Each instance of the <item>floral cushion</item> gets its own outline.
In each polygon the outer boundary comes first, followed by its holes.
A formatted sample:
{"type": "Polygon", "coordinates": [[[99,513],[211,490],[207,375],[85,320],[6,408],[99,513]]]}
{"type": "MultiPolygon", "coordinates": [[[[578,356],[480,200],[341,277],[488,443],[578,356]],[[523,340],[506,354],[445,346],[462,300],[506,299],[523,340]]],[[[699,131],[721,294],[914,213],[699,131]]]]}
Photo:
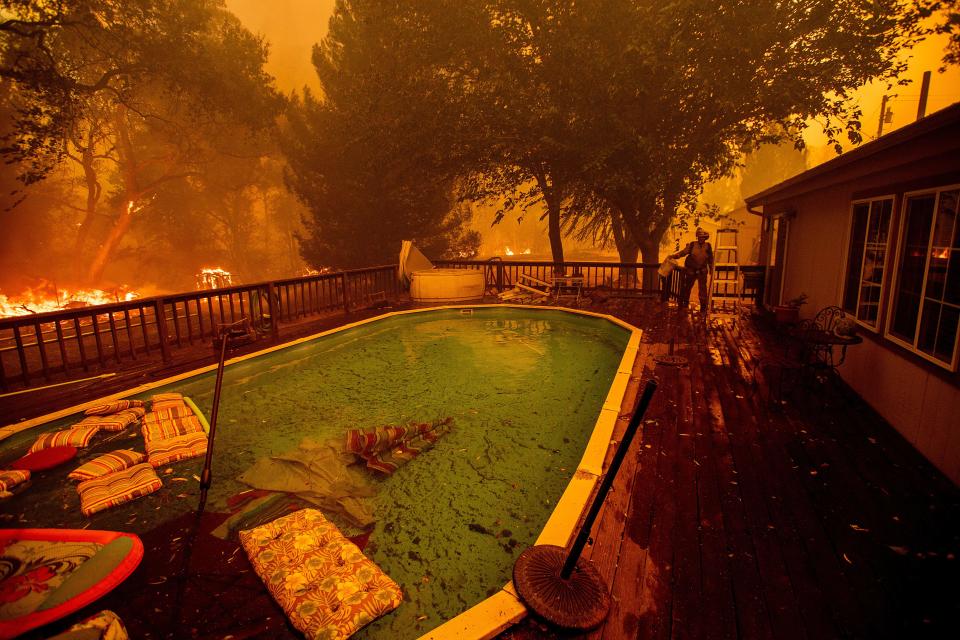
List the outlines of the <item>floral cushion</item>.
{"type": "Polygon", "coordinates": [[[72,626],[66,632],[50,638],[50,640],[129,640],[129,635],[122,621],[116,614],[109,610],[104,610],[72,626]],[[87,632],[81,635],[80,631],[87,632]]]}
{"type": "Polygon", "coordinates": [[[41,434],[30,448],[28,452],[33,453],[44,449],[61,446],[72,446],[80,448],[88,446],[93,437],[100,431],[100,427],[96,425],[82,425],[70,429],[49,433],[41,434]]]}
{"type": "Polygon", "coordinates": [[[31,476],[30,470],[0,470],[0,492],[7,492],[29,480],[31,476]]]}
{"type": "Polygon", "coordinates": [[[190,433],[166,439],[155,439],[146,442],[146,448],[149,464],[156,468],[178,461],[205,455],[207,450],[207,435],[201,431],[197,433],[190,433]]]}
{"type": "Polygon", "coordinates": [[[203,432],[203,428],[198,418],[192,415],[181,418],[174,418],[153,422],[145,422],[141,429],[144,440],[148,443],[157,440],[162,440],[194,433],[203,432]]]}
{"type": "Polygon", "coordinates": [[[98,405],[90,408],[85,411],[86,416],[103,415],[107,415],[133,408],[142,409],[144,405],[143,400],[119,400],[114,402],[98,405]]]}
{"type": "Polygon", "coordinates": [[[143,415],[142,408],[136,408],[123,410],[109,415],[88,415],[73,427],[90,426],[96,425],[105,431],[116,432],[123,431],[126,427],[135,422],[143,415]]]}
{"type": "Polygon", "coordinates": [[[67,478],[74,480],[84,481],[126,469],[137,464],[143,463],[146,457],[143,453],[130,450],[117,450],[98,457],[85,463],[70,473],[67,478]]]}
{"type": "Polygon", "coordinates": [[[133,499],[147,495],[161,488],[162,482],[153,469],[149,464],[139,464],[122,471],[113,473],[80,483],[77,488],[81,502],[81,509],[84,515],[89,516],[95,513],[124,503],[133,499]]]}
{"type": "Polygon", "coordinates": [[[311,639],[340,640],[348,638],[362,627],[399,606],[403,595],[397,584],[369,559],[316,509],[304,509],[239,534],[241,542],[255,570],[295,627],[311,639]]]}

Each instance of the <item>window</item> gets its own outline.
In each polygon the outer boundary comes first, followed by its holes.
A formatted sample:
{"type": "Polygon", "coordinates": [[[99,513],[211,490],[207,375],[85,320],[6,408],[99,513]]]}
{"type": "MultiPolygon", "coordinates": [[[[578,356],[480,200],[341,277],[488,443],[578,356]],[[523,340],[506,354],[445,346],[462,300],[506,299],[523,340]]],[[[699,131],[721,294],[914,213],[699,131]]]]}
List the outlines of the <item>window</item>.
{"type": "Polygon", "coordinates": [[[853,204],[851,234],[843,299],[843,309],[865,325],[876,328],[878,324],[881,294],[887,259],[889,229],[893,205],[892,198],[862,202],[858,202],[853,204]]]}
{"type": "Polygon", "coordinates": [[[905,200],[904,215],[901,227],[902,241],[899,253],[899,273],[894,287],[891,307],[892,317],[889,329],[889,335],[932,360],[950,368],[956,367],[958,332],[960,325],[960,223],[957,212],[960,189],[952,188],[935,192],[910,195],[905,200]]]}

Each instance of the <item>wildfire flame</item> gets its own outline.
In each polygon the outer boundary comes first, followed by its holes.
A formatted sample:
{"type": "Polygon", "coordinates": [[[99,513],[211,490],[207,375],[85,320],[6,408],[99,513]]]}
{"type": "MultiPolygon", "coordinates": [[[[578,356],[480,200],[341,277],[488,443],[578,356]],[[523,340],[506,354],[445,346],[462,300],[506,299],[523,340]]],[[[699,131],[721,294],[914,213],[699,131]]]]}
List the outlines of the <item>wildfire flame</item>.
{"type": "Polygon", "coordinates": [[[27,315],[57,311],[66,309],[108,304],[135,299],[139,297],[138,293],[131,291],[124,292],[122,287],[116,290],[108,291],[97,289],[59,289],[50,285],[45,287],[32,288],[18,294],[9,296],[0,293],[0,316],[5,317],[27,315]]]}
{"type": "MultiPolygon", "coordinates": [[[[517,254],[507,245],[504,250],[504,254],[508,256],[512,256],[517,254]]],[[[521,251],[521,255],[530,255],[532,252],[530,248],[527,248],[521,251]]]]}
{"type": "Polygon", "coordinates": [[[204,268],[196,275],[197,289],[216,289],[232,285],[233,274],[220,267],[213,267],[211,268],[204,268]]]}

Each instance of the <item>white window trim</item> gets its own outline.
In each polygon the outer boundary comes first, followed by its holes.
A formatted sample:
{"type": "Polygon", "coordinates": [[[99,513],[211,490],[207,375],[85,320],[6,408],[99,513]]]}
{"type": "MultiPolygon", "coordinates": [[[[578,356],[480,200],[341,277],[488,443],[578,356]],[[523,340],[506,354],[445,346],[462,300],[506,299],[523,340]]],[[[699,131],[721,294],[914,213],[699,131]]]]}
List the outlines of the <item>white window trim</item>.
{"type": "MultiPolygon", "coordinates": [[[[918,338],[920,314],[914,329],[914,338],[913,343],[909,343],[891,333],[890,326],[892,321],[894,301],[896,297],[893,290],[897,280],[891,280],[889,286],[890,292],[887,303],[887,318],[892,320],[885,324],[884,337],[914,354],[948,371],[956,371],[958,360],[960,356],[960,335],[955,342],[952,361],[947,363],[924,352],[915,346],[918,338]]],[[[934,214],[931,224],[935,224],[936,214],[939,210],[940,194],[945,191],[960,189],[960,183],[902,193],[899,221],[898,240],[893,273],[899,275],[900,267],[900,257],[903,251],[903,237],[905,232],[906,210],[908,202],[911,197],[926,195],[935,195],[934,208],[934,214]]],[[[922,289],[920,297],[921,305],[919,313],[922,314],[922,303],[925,297],[927,285],[927,272],[929,268],[929,257],[933,240],[933,228],[931,228],[927,247],[922,289]]]]}
{"type": "MultiPolygon", "coordinates": [[[[880,285],[880,298],[878,302],[878,312],[876,326],[870,325],[858,319],[856,311],[850,315],[857,324],[872,333],[879,334],[884,326],[884,321],[887,316],[886,310],[888,291],[892,293],[891,275],[894,271],[889,269],[893,235],[892,230],[888,227],[885,254],[884,269],[880,285]]],[[[886,194],[881,196],[852,200],[849,208],[845,242],[846,247],[841,274],[839,305],[842,309],[844,298],[848,266],[850,257],[850,243],[852,236],[853,213],[855,205],[887,200],[892,201],[889,225],[893,227],[897,207],[896,194],[886,194]]],[[[861,260],[861,277],[865,256],[861,260]]],[[[858,289],[857,300],[858,307],[860,294],[858,289]]]]}

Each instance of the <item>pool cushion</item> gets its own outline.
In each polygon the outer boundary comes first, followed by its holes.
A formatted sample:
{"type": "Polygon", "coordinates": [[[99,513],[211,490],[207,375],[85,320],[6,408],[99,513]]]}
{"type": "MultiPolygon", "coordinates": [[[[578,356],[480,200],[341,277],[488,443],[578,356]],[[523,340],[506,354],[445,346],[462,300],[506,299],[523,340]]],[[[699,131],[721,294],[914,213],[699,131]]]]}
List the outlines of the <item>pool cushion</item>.
{"type": "Polygon", "coordinates": [[[160,394],[155,394],[151,399],[151,410],[155,411],[172,407],[179,407],[184,405],[183,396],[179,393],[164,393],[160,394]]]}
{"type": "Polygon", "coordinates": [[[73,625],[67,631],[52,637],[47,640],[129,640],[129,635],[121,619],[113,612],[109,610],[103,610],[84,620],[73,625]]]}
{"type": "Polygon", "coordinates": [[[346,639],[367,624],[396,608],[402,602],[402,593],[398,585],[368,558],[316,509],[303,509],[251,530],[240,532],[240,540],[256,572],[279,605],[283,608],[292,624],[309,638],[346,639]]]}
{"type": "Polygon", "coordinates": [[[132,408],[142,408],[145,403],[141,400],[119,400],[113,402],[97,405],[88,409],[84,412],[86,416],[103,415],[108,415],[132,408]]]}
{"type": "Polygon", "coordinates": [[[162,482],[153,469],[149,464],[143,463],[124,470],[82,482],[76,487],[81,501],[81,511],[87,516],[149,494],[161,488],[162,482]]]}
{"type": "Polygon", "coordinates": [[[368,429],[354,429],[347,432],[345,450],[362,458],[369,469],[389,475],[402,465],[432,446],[446,432],[453,419],[448,418],[442,421],[434,423],[414,423],[404,426],[387,426],[368,429]]]}
{"type": "Polygon", "coordinates": [[[76,457],[77,453],[77,448],[73,446],[55,446],[35,452],[27,454],[16,461],[12,462],[10,466],[19,470],[27,470],[33,472],[42,471],[56,467],[69,461],[76,457]]]}
{"type": "Polygon", "coordinates": [[[144,423],[155,422],[176,418],[180,418],[193,416],[193,411],[185,404],[181,403],[180,405],[172,406],[151,411],[144,416],[144,423]]]}
{"type": "Polygon", "coordinates": [[[138,412],[137,408],[120,411],[109,415],[91,415],[86,417],[72,427],[75,428],[93,426],[97,426],[102,430],[112,432],[117,432],[125,430],[129,425],[137,421],[143,416],[142,409],[138,412]]]}
{"type": "Polygon", "coordinates": [[[55,432],[41,434],[30,448],[28,452],[33,453],[49,448],[61,446],[72,446],[80,448],[88,446],[93,437],[100,431],[100,427],[96,425],[85,425],[55,432]]]}
{"type": "Polygon", "coordinates": [[[156,439],[145,442],[149,464],[156,468],[178,461],[205,455],[208,441],[205,433],[201,431],[164,439],[156,439]]]}
{"type": "Polygon", "coordinates": [[[31,474],[30,470],[0,470],[0,492],[7,492],[11,491],[16,487],[30,480],[31,474]]]}
{"type": "Polygon", "coordinates": [[[145,442],[149,443],[153,441],[167,439],[194,433],[200,433],[204,432],[203,428],[199,420],[196,416],[189,416],[181,418],[174,418],[152,422],[145,422],[141,428],[141,433],[145,442]]]}
{"type": "Polygon", "coordinates": [[[128,450],[116,450],[98,457],[85,463],[68,474],[68,478],[73,480],[84,481],[126,469],[144,461],[146,457],[144,453],[128,450]]]}

